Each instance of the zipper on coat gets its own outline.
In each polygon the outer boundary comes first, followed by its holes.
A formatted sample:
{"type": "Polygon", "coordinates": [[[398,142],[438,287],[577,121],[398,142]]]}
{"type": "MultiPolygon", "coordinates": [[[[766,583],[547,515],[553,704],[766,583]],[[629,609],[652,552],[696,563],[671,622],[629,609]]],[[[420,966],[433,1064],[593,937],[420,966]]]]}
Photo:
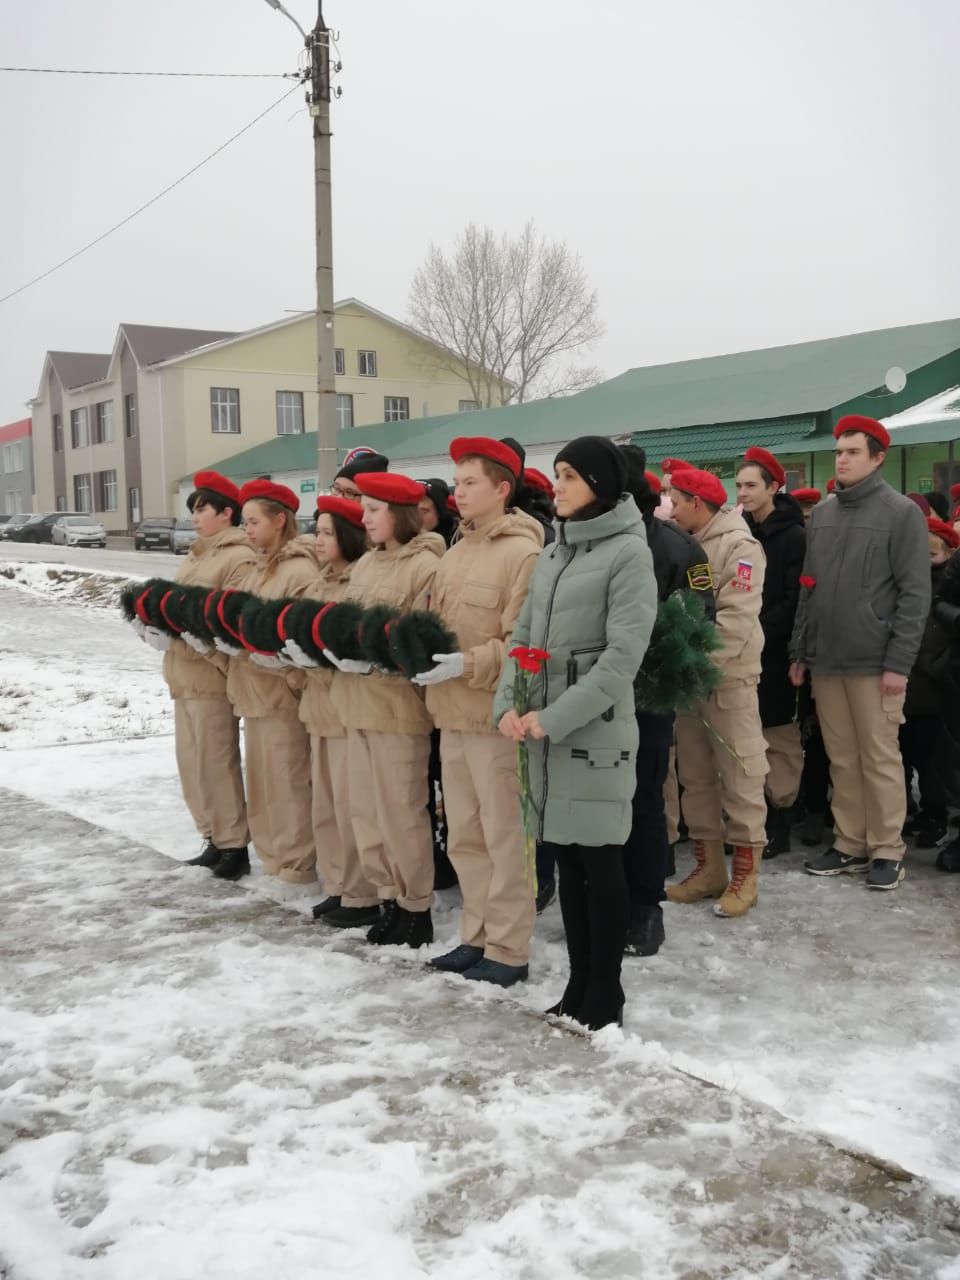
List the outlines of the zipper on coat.
{"type": "MultiPolygon", "coordinates": [[[[571,547],[569,559],[562,565],[557,574],[549,596],[544,624],[541,648],[546,649],[550,623],[554,601],[560,578],[565,570],[571,564],[576,552],[576,547],[571,547]]],[[[545,818],[548,790],[548,771],[549,739],[545,737],[542,770],[542,801],[539,822],[539,841],[543,843],[545,818]]],[[[543,669],[544,686],[543,701],[544,710],[548,705],[549,683],[548,665],[544,662],[543,669]]]]}
{"type": "Polygon", "coordinates": [[[571,687],[577,683],[578,679],[578,662],[577,660],[580,655],[586,655],[599,652],[603,652],[606,647],[605,643],[588,647],[572,650],[567,663],[567,688],[571,687]]]}

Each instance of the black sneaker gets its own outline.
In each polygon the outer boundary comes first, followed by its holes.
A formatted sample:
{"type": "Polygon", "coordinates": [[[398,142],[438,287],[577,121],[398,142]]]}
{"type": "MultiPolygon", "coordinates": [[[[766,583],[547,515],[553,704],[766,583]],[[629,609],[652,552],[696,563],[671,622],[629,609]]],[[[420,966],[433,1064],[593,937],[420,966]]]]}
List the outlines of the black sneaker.
{"type": "Polygon", "coordinates": [[[854,856],[841,853],[834,848],[832,848],[825,853],[816,858],[804,861],[804,868],[810,874],[820,876],[833,876],[845,873],[859,873],[866,872],[870,865],[870,860],[866,855],[854,856]]]}
{"type": "Polygon", "coordinates": [[[661,906],[637,905],[632,907],[630,924],[628,929],[624,953],[639,956],[651,956],[656,954],[665,940],[665,933],[661,906]]]}
{"type": "Polygon", "coordinates": [[[783,853],[791,852],[790,827],[790,808],[779,808],[769,805],[768,810],[766,827],[768,839],[762,855],[763,860],[770,860],[783,853]]]}
{"type": "Polygon", "coordinates": [[[222,852],[215,845],[212,840],[207,840],[200,854],[196,857],[185,861],[182,865],[201,867],[211,869],[215,868],[221,860],[222,852]]]}
{"type": "Polygon", "coordinates": [[[339,929],[365,927],[377,924],[380,919],[379,907],[341,907],[331,910],[318,917],[324,924],[339,929]]]}
{"type": "Polygon", "coordinates": [[[948,833],[946,818],[927,813],[921,812],[918,818],[915,832],[916,840],[916,847],[920,849],[930,849],[938,847],[944,840],[948,833]]]}
{"type": "Polygon", "coordinates": [[[888,859],[873,859],[866,877],[866,888],[888,890],[896,889],[905,876],[905,870],[901,861],[888,859]]]}
{"type": "Polygon", "coordinates": [[[429,967],[443,972],[462,973],[477,964],[483,957],[483,948],[462,943],[449,952],[434,958],[428,962],[429,967]]]}
{"type": "Polygon", "coordinates": [[[936,860],[936,868],[944,872],[953,873],[960,873],[960,835],[941,850],[936,860]]]}
{"type": "Polygon", "coordinates": [[[556,895],[556,882],[555,878],[539,880],[536,898],[536,914],[541,914],[550,904],[554,899],[556,895]]]}
{"type": "Polygon", "coordinates": [[[381,902],[379,910],[379,919],[368,932],[366,936],[367,941],[376,945],[382,945],[392,928],[399,909],[395,900],[386,900],[381,902]]]}
{"type": "Polygon", "coordinates": [[[231,881],[235,881],[250,873],[250,864],[248,851],[246,847],[223,850],[220,858],[212,873],[215,878],[231,881]]]}
{"type": "Polygon", "coordinates": [[[312,915],[315,920],[320,919],[327,914],[338,910],[341,906],[341,897],[337,895],[328,896],[328,897],[312,908],[312,915]]]}
{"type": "Polygon", "coordinates": [[[433,942],[433,927],[430,909],[422,912],[411,912],[397,905],[392,927],[382,940],[381,945],[404,945],[416,950],[433,942]]]}
{"type": "Polygon", "coordinates": [[[509,987],[528,978],[529,968],[527,964],[516,966],[509,965],[489,959],[484,958],[463,973],[463,977],[468,980],[481,981],[505,988],[509,987]]]}

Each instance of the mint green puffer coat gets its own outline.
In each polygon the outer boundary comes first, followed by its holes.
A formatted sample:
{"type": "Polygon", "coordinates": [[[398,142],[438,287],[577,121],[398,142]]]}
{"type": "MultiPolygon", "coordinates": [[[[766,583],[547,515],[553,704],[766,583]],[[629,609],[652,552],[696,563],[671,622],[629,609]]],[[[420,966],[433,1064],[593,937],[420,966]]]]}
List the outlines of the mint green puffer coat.
{"type": "MultiPolygon", "coordinates": [[[[623,495],[615,509],[589,520],[560,522],[557,542],[540,554],[510,645],[542,648],[551,654],[542,673],[532,679],[529,708],[539,710],[547,738],[529,742],[532,790],[540,821],[539,840],[555,843],[594,846],[624,843],[631,826],[638,735],[632,684],[646,651],[657,610],[657,586],[642,518],[631,496],[623,495]]],[[[506,662],[494,702],[494,724],[512,707],[516,662],[506,662]]]]}

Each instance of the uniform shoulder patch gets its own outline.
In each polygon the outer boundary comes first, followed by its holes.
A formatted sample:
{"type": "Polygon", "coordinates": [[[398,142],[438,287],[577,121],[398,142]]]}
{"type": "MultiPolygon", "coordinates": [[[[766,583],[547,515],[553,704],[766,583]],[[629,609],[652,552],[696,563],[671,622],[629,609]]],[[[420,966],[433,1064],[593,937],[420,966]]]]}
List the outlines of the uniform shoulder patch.
{"type": "Polygon", "coordinates": [[[689,567],[687,571],[687,580],[691,589],[697,591],[705,591],[714,589],[714,582],[711,568],[709,561],[689,567]]]}

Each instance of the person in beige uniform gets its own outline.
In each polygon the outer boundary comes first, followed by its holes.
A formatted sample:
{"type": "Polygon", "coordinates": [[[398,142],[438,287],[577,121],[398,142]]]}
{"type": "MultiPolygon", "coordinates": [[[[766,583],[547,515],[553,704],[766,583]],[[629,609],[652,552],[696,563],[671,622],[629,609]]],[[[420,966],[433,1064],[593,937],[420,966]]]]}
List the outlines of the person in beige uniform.
{"type": "Polygon", "coordinates": [[[723,670],[722,684],[692,711],[677,716],[677,765],[683,791],[682,810],[694,844],[695,868],[682,882],[666,886],[668,899],[683,904],[716,897],[715,913],[725,917],[742,917],[757,902],[759,866],[766,842],[764,781],[767,765],[758,702],[763,634],[760,619],[765,566],[764,553],[738,513],[726,507],[726,491],[716,475],[692,468],[670,472],[675,522],[699,541],[708,557],[716,599],[716,628],[722,644],[713,656],[723,670]],[[724,855],[725,838],[734,846],[732,875],[728,881],[724,855]]]}
{"type": "MultiPolygon", "coordinates": [[[[303,674],[279,658],[252,653],[238,653],[231,657],[226,688],[236,716],[244,720],[248,816],[252,839],[265,873],[292,884],[312,884],[317,878],[311,809],[309,738],[298,716],[303,674]]],[[[244,485],[240,492],[247,535],[258,557],[239,587],[265,599],[301,596],[319,577],[319,567],[312,551],[299,540],[295,515],[300,501],[287,487],[260,478],[244,485]]]]}
{"type": "MultiPolygon", "coordinates": [[[[323,651],[336,668],[331,691],[334,707],[346,727],[350,810],[363,875],[376,888],[381,907],[380,918],[366,935],[369,942],[419,947],[432,941],[433,841],[427,806],[427,781],[432,723],[421,691],[400,675],[383,673],[367,663],[323,651]]],[[[378,603],[406,611],[429,608],[433,580],[446,544],[438,534],[422,532],[418,505],[425,492],[422,484],[392,473],[359,473],[353,479],[361,491],[364,526],[373,547],[355,566],[343,597],[368,607],[378,603]]]]}
{"type": "Polygon", "coordinates": [[[511,632],[519,614],[543,540],[542,528],[533,517],[508,509],[522,468],[519,456],[505,444],[490,438],[455,438],[449,453],[456,465],[456,494],[461,517],[459,537],[441,561],[433,586],[433,606],[459,641],[460,652],[435,657],[436,666],[413,680],[427,688],[426,707],[441,733],[441,762],[451,858],[464,897],[460,923],[461,944],[430,962],[433,968],[505,987],[528,977],[529,946],[535,919],[535,889],[526,869],[515,746],[498,733],[493,722],[493,702],[511,632]]]}
{"type": "MultiPolygon", "coordinates": [[[[316,666],[302,651],[292,654],[299,665],[308,668],[298,715],[310,734],[313,828],[318,867],[327,897],[313,908],[313,917],[335,928],[352,928],[372,925],[380,918],[376,887],[367,881],[361,866],[350,814],[346,731],[331,698],[334,670],[316,666]]],[[[316,556],[321,568],[320,579],[303,594],[330,604],[343,600],[354,567],[368,549],[361,506],[357,501],[337,496],[322,496],[317,504],[316,556]]],[[[297,651],[297,645],[288,639],[285,649],[297,651]]]]}
{"type": "MultiPolygon", "coordinates": [[[[186,860],[186,865],[209,868],[217,878],[235,880],[249,873],[248,830],[237,722],[226,692],[227,659],[191,634],[177,640],[158,632],[148,641],[164,649],[163,672],[174,706],[176,760],[184,799],[205,844],[200,856],[186,860]]],[[[176,579],[180,584],[218,589],[236,587],[254,562],[255,554],[239,525],[241,516],[239,489],[227,478],[213,471],[200,471],[194,477],[194,490],[186,502],[198,535],[176,579]]]]}

